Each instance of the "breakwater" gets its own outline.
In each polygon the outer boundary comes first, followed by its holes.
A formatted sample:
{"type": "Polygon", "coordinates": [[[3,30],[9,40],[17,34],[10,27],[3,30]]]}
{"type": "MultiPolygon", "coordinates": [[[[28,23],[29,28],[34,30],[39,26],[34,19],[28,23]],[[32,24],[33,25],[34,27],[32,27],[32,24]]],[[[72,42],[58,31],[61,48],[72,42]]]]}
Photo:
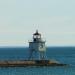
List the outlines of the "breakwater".
{"type": "Polygon", "coordinates": [[[66,66],[68,64],[64,64],[57,62],[49,60],[18,60],[14,61],[16,60],[12,61],[8,60],[10,61],[0,61],[0,67],[19,67],[32,66],[66,66]]]}

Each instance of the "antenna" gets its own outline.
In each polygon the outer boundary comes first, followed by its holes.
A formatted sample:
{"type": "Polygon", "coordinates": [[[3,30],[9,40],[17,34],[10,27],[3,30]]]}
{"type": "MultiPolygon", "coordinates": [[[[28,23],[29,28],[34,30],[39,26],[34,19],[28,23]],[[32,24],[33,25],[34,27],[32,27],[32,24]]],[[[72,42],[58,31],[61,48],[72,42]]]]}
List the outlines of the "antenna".
{"type": "Polygon", "coordinates": [[[35,29],[34,30],[36,29],[37,32],[39,28],[39,25],[37,24],[33,24],[33,25],[35,29]]]}

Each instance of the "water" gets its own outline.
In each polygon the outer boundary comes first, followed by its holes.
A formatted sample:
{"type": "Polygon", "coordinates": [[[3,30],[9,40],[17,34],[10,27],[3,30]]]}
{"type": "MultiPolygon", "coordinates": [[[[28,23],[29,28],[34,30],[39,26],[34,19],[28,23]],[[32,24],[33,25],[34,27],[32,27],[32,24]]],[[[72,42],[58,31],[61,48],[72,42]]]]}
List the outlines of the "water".
{"type": "MultiPolygon", "coordinates": [[[[30,67],[32,66],[28,67],[12,67],[4,68],[0,67],[0,75],[75,75],[75,47],[49,47],[48,49],[47,47],[47,52],[46,52],[48,59],[50,59],[54,60],[55,59],[63,63],[70,64],[70,66],[66,67],[30,67]]],[[[0,48],[0,60],[24,60],[28,58],[29,51],[28,48],[22,48],[24,47],[21,48],[16,47],[12,48],[0,48]]]]}

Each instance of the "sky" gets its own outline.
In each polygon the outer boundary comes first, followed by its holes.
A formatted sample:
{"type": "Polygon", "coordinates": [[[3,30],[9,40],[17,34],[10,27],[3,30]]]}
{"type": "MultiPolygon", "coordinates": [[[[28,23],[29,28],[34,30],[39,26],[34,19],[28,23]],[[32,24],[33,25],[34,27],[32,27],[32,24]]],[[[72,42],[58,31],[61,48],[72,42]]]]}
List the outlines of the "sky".
{"type": "Polygon", "coordinates": [[[0,0],[0,46],[28,46],[28,41],[32,39],[32,35],[36,30],[37,28],[38,30],[42,35],[42,36],[46,41],[46,45],[49,46],[75,46],[75,0],[0,0]]]}

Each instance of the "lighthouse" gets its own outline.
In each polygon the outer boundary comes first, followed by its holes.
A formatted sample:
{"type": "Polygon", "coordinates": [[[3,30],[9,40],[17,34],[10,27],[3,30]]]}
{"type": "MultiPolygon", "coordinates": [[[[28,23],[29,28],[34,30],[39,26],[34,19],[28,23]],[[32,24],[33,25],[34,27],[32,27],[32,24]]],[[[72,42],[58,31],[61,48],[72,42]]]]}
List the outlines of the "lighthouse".
{"type": "Polygon", "coordinates": [[[40,33],[39,33],[37,29],[36,31],[33,35],[32,41],[29,42],[29,54],[30,52],[29,56],[29,60],[45,60],[46,58],[46,49],[45,42],[47,42],[43,40],[40,33]]]}

